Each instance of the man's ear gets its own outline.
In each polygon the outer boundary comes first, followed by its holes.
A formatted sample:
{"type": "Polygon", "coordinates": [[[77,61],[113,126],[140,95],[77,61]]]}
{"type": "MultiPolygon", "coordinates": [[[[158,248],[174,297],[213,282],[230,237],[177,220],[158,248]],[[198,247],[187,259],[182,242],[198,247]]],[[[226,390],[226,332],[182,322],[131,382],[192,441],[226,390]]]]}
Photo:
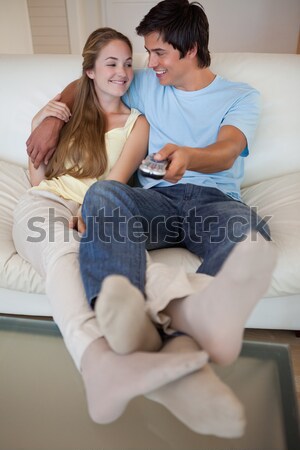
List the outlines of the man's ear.
{"type": "Polygon", "coordinates": [[[95,77],[94,71],[91,69],[87,70],[86,69],[86,74],[90,79],[94,79],[95,77]]]}
{"type": "Polygon", "coordinates": [[[198,47],[196,43],[194,46],[194,47],[191,48],[187,53],[188,56],[192,58],[196,57],[197,55],[198,47]]]}

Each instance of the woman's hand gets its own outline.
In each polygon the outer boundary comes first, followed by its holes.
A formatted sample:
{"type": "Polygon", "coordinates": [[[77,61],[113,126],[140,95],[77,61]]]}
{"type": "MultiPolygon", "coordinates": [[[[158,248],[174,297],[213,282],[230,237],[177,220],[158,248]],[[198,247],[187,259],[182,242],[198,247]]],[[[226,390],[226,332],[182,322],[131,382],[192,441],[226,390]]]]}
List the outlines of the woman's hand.
{"type": "Polygon", "coordinates": [[[80,234],[83,234],[85,232],[86,228],[86,226],[81,214],[81,206],[78,211],[76,216],[72,216],[72,217],[69,221],[69,228],[77,230],[80,234]]]}
{"type": "Polygon", "coordinates": [[[34,117],[32,121],[32,131],[39,125],[40,125],[43,120],[48,117],[55,117],[65,122],[69,121],[71,113],[68,107],[65,103],[60,102],[61,94],[59,93],[42,108],[34,117]]]}

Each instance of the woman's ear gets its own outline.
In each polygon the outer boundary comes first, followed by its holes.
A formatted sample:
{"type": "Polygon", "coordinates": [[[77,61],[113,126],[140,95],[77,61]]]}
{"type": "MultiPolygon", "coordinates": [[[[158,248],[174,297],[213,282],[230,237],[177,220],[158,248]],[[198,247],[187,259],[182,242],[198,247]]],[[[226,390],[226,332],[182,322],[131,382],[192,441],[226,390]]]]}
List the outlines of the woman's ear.
{"type": "Polygon", "coordinates": [[[86,74],[90,79],[94,79],[95,77],[94,71],[91,69],[87,70],[86,69],[86,74]]]}

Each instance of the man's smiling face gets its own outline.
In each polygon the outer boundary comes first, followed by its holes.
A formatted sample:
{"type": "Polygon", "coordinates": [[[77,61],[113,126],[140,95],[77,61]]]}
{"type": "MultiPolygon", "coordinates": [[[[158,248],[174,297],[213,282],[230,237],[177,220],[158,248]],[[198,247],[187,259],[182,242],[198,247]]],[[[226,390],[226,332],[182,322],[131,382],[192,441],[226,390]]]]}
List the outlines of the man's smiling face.
{"type": "Polygon", "coordinates": [[[170,85],[176,87],[176,88],[185,90],[185,80],[187,72],[190,68],[190,64],[186,57],[180,59],[180,52],[171,45],[163,41],[159,33],[157,32],[152,32],[144,37],[145,41],[145,48],[149,55],[148,67],[154,70],[161,85],[170,85]]]}

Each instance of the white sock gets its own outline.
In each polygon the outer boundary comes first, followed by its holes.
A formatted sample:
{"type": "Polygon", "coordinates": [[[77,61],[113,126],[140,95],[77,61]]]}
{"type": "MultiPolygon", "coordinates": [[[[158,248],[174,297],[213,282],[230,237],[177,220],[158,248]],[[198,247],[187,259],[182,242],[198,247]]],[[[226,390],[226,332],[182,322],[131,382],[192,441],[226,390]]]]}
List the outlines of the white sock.
{"type": "Polygon", "coordinates": [[[166,384],[182,377],[202,367],[206,364],[208,356],[205,352],[173,353],[149,353],[138,352],[127,355],[118,355],[111,350],[104,338],[99,338],[89,346],[83,355],[81,363],[82,375],[86,392],[88,408],[90,416],[95,422],[103,424],[112,422],[121,416],[130,400],[137,396],[142,395],[157,389],[166,384]]]}
{"type": "MultiPolygon", "coordinates": [[[[206,364],[202,369],[195,372],[173,382],[165,385],[158,389],[146,395],[146,397],[163,405],[176,417],[188,427],[195,432],[229,438],[236,438],[243,435],[246,421],[243,406],[229,387],[221,381],[215,373],[210,365],[206,364]]],[[[198,348],[188,336],[181,336],[173,339],[164,347],[163,352],[180,352],[191,351],[198,348]]]]}
{"type": "Polygon", "coordinates": [[[95,310],[97,319],[101,329],[112,350],[120,354],[127,354],[136,351],[157,351],[162,345],[160,336],[156,328],[145,311],[145,300],[141,292],[134,286],[129,281],[126,277],[119,275],[111,275],[104,279],[101,291],[95,303],[95,310]]]}

